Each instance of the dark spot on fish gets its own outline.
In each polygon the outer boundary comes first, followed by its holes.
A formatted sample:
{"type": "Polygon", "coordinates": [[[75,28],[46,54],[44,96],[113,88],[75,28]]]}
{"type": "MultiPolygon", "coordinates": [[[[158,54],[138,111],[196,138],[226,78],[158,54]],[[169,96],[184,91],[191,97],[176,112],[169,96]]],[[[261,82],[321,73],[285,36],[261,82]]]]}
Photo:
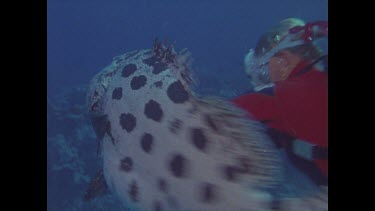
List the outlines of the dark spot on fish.
{"type": "Polygon", "coordinates": [[[157,74],[158,74],[163,71],[168,69],[168,65],[162,62],[156,62],[158,63],[154,63],[153,68],[153,69],[152,73],[157,74]]]}
{"type": "Polygon", "coordinates": [[[217,187],[212,184],[208,183],[205,183],[200,187],[201,189],[200,193],[201,201],[205,203],[210,203],[214,201],[216,199],[217,195],[217,187]]]}
{"type": "Polygon", "coordinates": [[[153,142],[153,136],[151,134],[147,133],[146,133],[142,136],[141,141],[141,146],[143,150],[147,153],[151,153],[150,152],[152,148],[153,142]]]}
{"type": "Polygon", "coordinates": [[[188,97],[188,92],[186,91],[184,87],[180,81],[180,80],[177,81],[170,84],[167,90],[167,94],[170,99],[171,100],[175,103],[183,103],[188,100],[189,96],[188,97]]]}
{"type": "Polygon", "coordinates": [[[149,100],[148,103],[145,104],[144,113],[146,116],[146,117],[151,119],[157,122],[160,122],[163,115],[163,110],[161,108],[159,103],[153,100],[149,100]]]}
{"type": "Polygon", "coordinates": [[[207,144],[207,139],[205,135],[202,130],[197,128],[193,128],[191,131],[192,137],[192,141],[195,147],[202,151],[205,151],[207,144]]]}
{"type": "Polygon", "coordinates": [[[154,85],[158,88],[162,88],[162,86],[163,82],[161,81],[156,81],[158,82],[154,82],[154,85]]]}
{"type": "Polygon", "coordinates": [[[181,129],[182,123],[182,121],[181,120],[176,118],[177,119],[174,119],[171,123],[170,121],[169,129],[172,133],[177,134],[177,132],[181,129]]]}
{"type": "Polygon", "coordinates": [[[239,162],[239,167],[237,168],[239,173],[250,173],[251,169],[251,163],[249,158],[245,157],[239,157],[238,159],[237,157],[238,164],[239,162]]]}
{"type": "Polygon", "coordinates": [[[210,115],[205,115],[205,121],[209,127],[215,131],[218,131],[218,127],[217,126],[212,119],[210,115]]]}
{"type": "Polygon", "coordinates": [[[224,166],[223,170],[224,174],[224,178],[229,181],[232,181],[237,180],[239,174],[246,174],[251,172],[251,163],[249,159],[245,157],[240,157],[238,158],[237,159],[238,165],[230,165],[224,166]]]}
{"type": "Polygon", "coordinates": [[[163,211],[161,202],[159,201],[155,201],[153,205],[153,211],[163,211]]]}
{"type": "Polygon", "coordinates": [[[112,99],[120,100],[122,97],[122,88],[120,87],[118,87],[114,89],[112,93],[112,99]]]}
{"type": "Polygon", "coordinates": [[[131,158],[130,157],[126,157],[120,161],[120,169],[126,172],[130,172],[132,170],[133,166],[133,162],[131,158]]]}
{"type": "Polygon", "coordinates": [[[98,92],[96,91],[94,91],[94,97],[98,96],[98,92]]]}
{"type": "Polygon", "coordinates": [[[236,169],[232,166],[231,166],[227,165],[229,166],[224,166],[223,170],[224,176],[225,179],[229,181],[233,181],[237,178],[235,178],[236,169]]]}
{"type": "Polygon", "coordinates": [[[180,154],[175,154],[170,161],[169,166],[170,170],[173,175],[174,176],[179,178],[186,177],[186,169],[187,161],[185,157],[180,154]]]}
{"type": "Polygon", "coordinates": [[[162,192],[167,193],[168,188],[167,185],[166,181],[163,179],[158,179],[158,189],[162,192]]]}
{"type": "Polygon", "coordinates": [[[136,181],[133,180],[129,185],[129,192],[128,190],[129,197],[133,202],[137,202],[139,200],[138,197],[139,193],[139,189],[137,184],[136,181]]]}
{"type": "Polygon", "coordinates": [[[124,129],[128,132],[130,132],[135,128],[136,124],[136,119],[133,115],[129,113],[127,114],[123,113],[122,115],[121,113],[120,120],[120,124],[122,128],[123,129],[124,129]]]}
{"type": "Polygon", "coordinates": [[[136,76],[132,78],[131,82],[130,86],[131,85],[132,90],[137,90],[144,86],[146,84],[147,80],[146,76],[142,75],[138,76],[136,76]]]}
{"type": "Polygon", "coordinates": [[[137,69],[137,66],[134,64],[129,64],[125,66],[122,71],[121,76],[126,78],[133,74],[137,69]]]}

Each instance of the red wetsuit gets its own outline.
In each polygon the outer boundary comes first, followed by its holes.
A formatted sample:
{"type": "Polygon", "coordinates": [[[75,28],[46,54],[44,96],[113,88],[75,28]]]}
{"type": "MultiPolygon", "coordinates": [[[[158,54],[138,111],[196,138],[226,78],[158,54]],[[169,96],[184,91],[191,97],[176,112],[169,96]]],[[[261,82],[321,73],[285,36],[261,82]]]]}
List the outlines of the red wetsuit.
{"type": "MultiPolygon", "coordinates": [[[[274,95],[269,95],[258,93],[252,93],[239,96],[231,101],[238,106],[248,111],[256,119],[263,122],[268,126],[272,128],[285,133],[291,136],[322,147],[328,147],[328,77],[326,72],[321,72],[313,68],[303,74],[299,74],[301,70],[305,68],[308,64],[307,62],[301,62],[292,72],[287,80],[276,82],[273,89],[274,95]]],[[[314,162],[323,174],[328,178],[328,159],[315,159],[314,162]]]]}

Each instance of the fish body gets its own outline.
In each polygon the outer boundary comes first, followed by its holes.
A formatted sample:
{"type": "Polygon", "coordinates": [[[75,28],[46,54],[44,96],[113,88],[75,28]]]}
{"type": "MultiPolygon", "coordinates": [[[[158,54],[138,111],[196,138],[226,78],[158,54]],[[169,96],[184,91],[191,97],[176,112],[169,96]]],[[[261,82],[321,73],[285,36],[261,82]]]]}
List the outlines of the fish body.
{"type": "Polygon", "coordinates": [[[103,158],[103,171],[105,180],[111,192],[117,195],[124,204],[135,210],[166,211],[225,211],[234,210],[243,211],[271,209],[272,197],[267,190],[277,187],[282,180],[282,167],[280,155],[258,122],[252,120],[247,113],[224,100],[213,97],[199,97],[192,89],[194,82],[191,76],[190,55],[187,51],[176,53],[172,46],[168,47],[156,41],[152,49],[133,51],[114,58],[113,62],[94,77],[90,84],[88,95],[88,108],[94,128],[100,141],[100,151],[103,158]]]}

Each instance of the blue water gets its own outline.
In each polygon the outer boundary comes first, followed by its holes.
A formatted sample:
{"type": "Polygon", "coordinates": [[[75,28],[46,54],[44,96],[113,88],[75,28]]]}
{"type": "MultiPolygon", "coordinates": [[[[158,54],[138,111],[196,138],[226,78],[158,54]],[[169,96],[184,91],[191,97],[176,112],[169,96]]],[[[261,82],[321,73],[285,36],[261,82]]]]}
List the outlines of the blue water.
{"type": "Polygon", "coordinates": [[[90,177],[100,168],[100,160],[96,154],[96,140],[82,111],[85,87],[92,76],[108,65],[113,57],[137,49],[150,48],[155,37],[175,44],[176,51],[188,47],[194,59],[193,67],[199,83],[201,93],[211,94],[231,98],[251,88],[244,74],[242,64],[244,54],[253,47],[262,33],[284,18],[293,17],[301,18],[306,21],[328,20],[328,0],[183,0],[48,0],[47,12],[48,70],[48,132],[47,136],[48,150],[48,211],[73,210],[121,210],[120,206],[113,196],[105,196],[93,202],[87,203],[82,202],[81,197],[90,177]]]}

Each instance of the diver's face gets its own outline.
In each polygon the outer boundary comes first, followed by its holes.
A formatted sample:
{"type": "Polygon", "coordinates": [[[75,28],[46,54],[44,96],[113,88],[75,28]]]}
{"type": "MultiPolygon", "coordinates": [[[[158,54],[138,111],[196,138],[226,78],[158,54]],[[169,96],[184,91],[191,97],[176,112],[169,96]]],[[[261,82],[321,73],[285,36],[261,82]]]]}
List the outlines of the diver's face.
{"type": "Polygon", "coordinates": [[[251,83],[253,87],[261,87],[270,83],[271,83],[268,73],[268,62],[265,62],[261,63],[254,55],[254,50],[250,49],[248,53],[245,55],[244,62],[245,72],[249,78],[251,83]]]}
{"type": "Polygon", "coordinates": [[[281,51],[274,56],[270,58],[269,63],[269,74],[271,81],[275,82],[285,80],[289,77],[290,74],[296,66],[301,60],[301,59],[298,55],[290,53],[289,51],[281,51]]]}

